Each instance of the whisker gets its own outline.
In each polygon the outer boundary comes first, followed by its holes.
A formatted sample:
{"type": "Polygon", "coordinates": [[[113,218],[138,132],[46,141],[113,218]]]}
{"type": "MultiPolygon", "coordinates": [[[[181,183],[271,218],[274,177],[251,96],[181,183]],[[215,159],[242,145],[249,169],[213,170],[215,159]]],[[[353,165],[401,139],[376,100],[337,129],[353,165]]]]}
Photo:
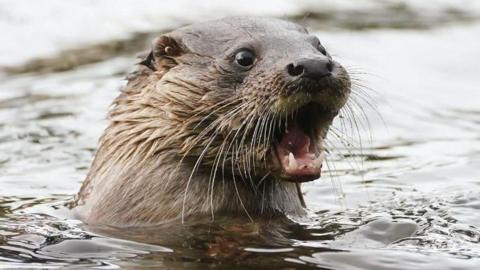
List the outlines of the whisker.
{"type": "Polygon", "coordinates": [[[198,168],[198,167],[206,152],[209,147],[216,137],[217,136],[212,136],[212,137],[203,150],[199,157],[198,157],[196,162],[193,168],[187,181],[187,182],[184,194],[184,198],[182,203],[182,207],[181,220],[182,224],[184,224],[184,217],[186,201],[187,195],[191,180],[192,180],[193,176],[198,168]]]}

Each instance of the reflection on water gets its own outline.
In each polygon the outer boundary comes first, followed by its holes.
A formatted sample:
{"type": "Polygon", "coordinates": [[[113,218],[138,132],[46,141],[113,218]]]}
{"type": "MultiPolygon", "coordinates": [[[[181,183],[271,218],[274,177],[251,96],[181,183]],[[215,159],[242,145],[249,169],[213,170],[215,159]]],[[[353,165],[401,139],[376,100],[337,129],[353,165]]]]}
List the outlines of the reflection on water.
{"type": "MultiPolygon", "coordinates": [[[[185,267],[202,269],[205,265],[261,269],[269,268],[294,267],[300,269],[316,266],[326,269],[348,269],[352,266],[377,269],[475,269],[480,255],[478,251],[480,231],[473,226],[460,223],[448,212],[454,204],[465,204],[469,199],[432,197],[384,202],[373,202],[367,205],[341,211],[326,211],[312,213],[309,220],[297,223],[286,220],[247,222],[243,219],[226,217],[220,218],[212,223],[209,218],[181,226],[148,227],[127,230],[105,227],[86,227],[78,221],[61,219],[45,214],[12,215],[8,213],[1,218],[0,235],[1,260],[11,266],[27,264],[31,267],[44,264],[55,266],[63,265],[106,266],[110,265],[129,266],[185,267]]],[[[35,203],[52,206],[59,205],[63,198],[52,204],[38,199],[35,203]]],[[[20,205],[19,201],[4,199],[2,205],[20,205]]],[[[26,199],[24,204],[31,205],[34,201],[26,199]]]]}
{"type": "MultiPolygon", "coordinates": [[[[78,189],[86,173],[105,122],[106,110],[122,84],[122,78],[135,62],[133,50],[127,49],[119,56],[110,55],[94,60],[99,62],[79,67],[71,66],[65,72],[20,74],[4,77],[0,83],[0,224],[0,268],[40,268],[66,266],[109,268],[145,268],[150,267],[202,269],[206,268],[255,269],[479,269],[480,260],[480,99],[478,70],[480,25],[473,23],[469,25],[460,24],[438,29],[424,30],[325,31],[317,33],[320,38],[352,72],[354,76],[375,90],[363,89],[373,97],[365,101],[360,95],[356,99],[369,117],[367,124],[357,109],[356,125],[347,113],[336,124],[336,131],[329,136],[332,147],[322,179],[305,185],[306,200],[310,210],[309,217],[301,220],[283,220],[249,222],[244,218],[216,217],[216,221],[196,220],[183,226],[142,228],[125,230],[107,227],[88,227],[70,216],[64,205],[78,189]],[[373,109],[366,102],[374,102],[373,109]]],[[[83,64],[92,62],[89,57],[83,64]]],[[[315,28],[315,23],[306,21],[315,28]]]]}

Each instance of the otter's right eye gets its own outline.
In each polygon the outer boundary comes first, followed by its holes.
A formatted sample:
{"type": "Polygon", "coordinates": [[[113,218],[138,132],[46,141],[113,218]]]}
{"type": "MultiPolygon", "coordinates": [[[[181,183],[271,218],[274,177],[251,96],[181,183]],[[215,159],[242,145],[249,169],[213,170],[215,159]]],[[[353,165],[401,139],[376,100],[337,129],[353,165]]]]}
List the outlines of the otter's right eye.
{"type": "Polygon", "coordinates": [[[253,52],[249,50],[245,49],[236,53],[235,58],[235,62],[239,65],[243,67],[251,67],[254,63],[256,58],[253,52]]]}

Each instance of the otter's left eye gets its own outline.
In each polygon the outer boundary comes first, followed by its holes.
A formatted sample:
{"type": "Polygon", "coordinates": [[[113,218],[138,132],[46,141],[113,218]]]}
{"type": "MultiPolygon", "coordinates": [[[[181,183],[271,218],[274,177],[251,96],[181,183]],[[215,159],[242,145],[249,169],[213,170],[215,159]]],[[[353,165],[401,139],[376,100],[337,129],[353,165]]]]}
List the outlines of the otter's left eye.
{"type": "Polygon", "coordinates": [[[256,58],[253,52],[245,49],[240,51],[235,55],[235,62],[241,66],[244,67],[251,67],[254,63],[256,58]]]}

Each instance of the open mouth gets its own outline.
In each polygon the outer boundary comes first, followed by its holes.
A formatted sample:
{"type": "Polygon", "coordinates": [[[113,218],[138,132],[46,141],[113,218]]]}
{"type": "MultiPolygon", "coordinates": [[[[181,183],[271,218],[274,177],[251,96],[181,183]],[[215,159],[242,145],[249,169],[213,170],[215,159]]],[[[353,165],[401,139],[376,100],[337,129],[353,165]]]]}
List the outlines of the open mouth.
{"type": "Polygon", "coordinates": [[[281,173],[280,177],[285,180],[295,182],[302,182],[311,181],[319,178],[321,174],[321,170],[324,157],[324,153],[321,148],[321,139],[318,133],[319,126],[321,126],[321,113],[315,104],[309,104],[299,109],[290,117],[284,121],[284,124],[278,132],[275,147],[277,157],[281,166],[281,173]]]}

